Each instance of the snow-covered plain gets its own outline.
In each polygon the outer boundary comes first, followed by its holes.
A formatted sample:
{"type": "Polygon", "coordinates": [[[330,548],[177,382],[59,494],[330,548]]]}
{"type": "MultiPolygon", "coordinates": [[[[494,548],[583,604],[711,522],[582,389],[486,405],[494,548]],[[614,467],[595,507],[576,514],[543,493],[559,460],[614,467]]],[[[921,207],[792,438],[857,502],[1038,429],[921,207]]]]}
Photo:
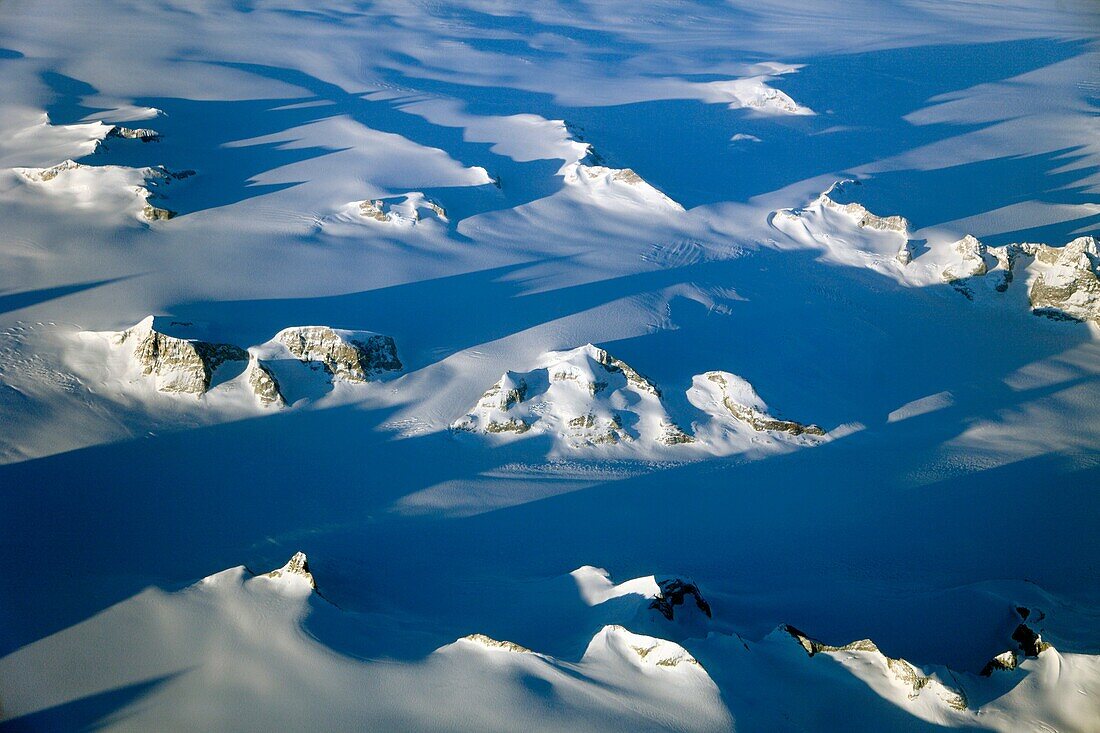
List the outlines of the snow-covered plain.
{"type": "Polygon", "coordinates": [[[357,0],[7,0],[0,4],[0,546],[8,560],[0,596],[0,730],[1015,730],[1100,731],[1100,201],[1100,8],[1090,0],[767,2],[361,2],[357,0]]]}

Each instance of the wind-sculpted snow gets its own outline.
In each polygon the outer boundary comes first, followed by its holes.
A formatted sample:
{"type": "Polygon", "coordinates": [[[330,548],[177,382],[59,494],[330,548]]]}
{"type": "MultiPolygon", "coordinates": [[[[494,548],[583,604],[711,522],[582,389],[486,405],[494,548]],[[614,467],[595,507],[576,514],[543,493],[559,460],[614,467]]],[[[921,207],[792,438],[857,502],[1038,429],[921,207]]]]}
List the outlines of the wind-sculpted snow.
{"type": "Polygon", "coordinates": [[[387,202],[381,199],[363,201],[358,204],[359,215],[369,220],[401,226],[413,226],[421,221],[420,209],[426,210],[443,222],[447,221],[446,211],[441,205],[425,197],[422,193],[412,192],[398,202],[387,202]]]}
{"type": "Polygon", "coordinates": [[[90,166],[67,160],[48,168],[19,168],[15,169],[29,185],[43,194],[42,202],[49,204],[54,211],[62,210],[98,212],[105,209],[109,213],[122,213],[151,221],[172,219],[176,212],[150,203],[165,197],[159,190],[175,181],[189,177],[194,171],[170,172],[162,167],[152,168],[131,168],[116,166],[90,166]]]}
{"type": "MultiPolygon", "coordinates": [[[[661,616],[663,626],[635,627],[640,619],[601,621],[604,607],[635,597],[644,602],[652,577],[596,588],[605,573],[587,565],[573,573],[590,605],[587,622],[568,631],[575,652],[555,653],[478,631],[435,646],[430,642],[415,657],[383,660],[332,655],[308,630],[338,628],[351,635],[385,636],[396,627],[380,616],[344,610],[320,596],[305,554],[297,551],[281,568],[256,575],[241,566],[217,573],[174,593],[150,588],[73,628],[41,640],[0,660],[0,678],[7,680],[4,720],[20,723],[34,721],[47,705],[147,682],[142,705],[129,709],[128,724],[176,730],[201,710],[208,720],[240,719],[285,730],[308,730],[319,718],[353,727],[431,730],[455,727],[454,709],[464,710],[460,728],[505,730],[520,717],[533,729],[604,730],[626,725],[635,730],[719,731],[831,726],[838,706],[860,712],[846,717],[844,730],[922,729],[930,725],[1010,732],[1052,724],[1066,730],[1086,730],[1098,707],[1090,696],[1100,664],[1096,656],[1060,652],[1047,644],[1030,652],[1000,654],[981,675],[888,656],[870,638],[835,646],[820,641],[786,623],[758,640],[725,630],[670,640],[675,627],[661,616]],[[211,684],[223,684],[231,678],[234,696],[195,697],[211,684]],[[1034,694],[1057,679],[1061,684],[1046,706],[1033,706],[1034,694]],[[273,679],[284,689],[313,689],[311,696],[268,695],[273,679]],[[57,675],[68,657],[99,659],[57,675]],[[433,689],[432,705],[420,704],[424,688],[433,689]],[[543,708],[545,692],[553,690],[555,706],[543,708]],[[139,647],[147,654],[136,661],[130,650],[139,647]]],[[[536,612],[543,623],[568,617],[568,597],[541,596],[536,606],[517,596],[510,601],[536,612]]],[[[1022,606],[1014,612],[1027,623],[1042,613],[1022,606]]]]}

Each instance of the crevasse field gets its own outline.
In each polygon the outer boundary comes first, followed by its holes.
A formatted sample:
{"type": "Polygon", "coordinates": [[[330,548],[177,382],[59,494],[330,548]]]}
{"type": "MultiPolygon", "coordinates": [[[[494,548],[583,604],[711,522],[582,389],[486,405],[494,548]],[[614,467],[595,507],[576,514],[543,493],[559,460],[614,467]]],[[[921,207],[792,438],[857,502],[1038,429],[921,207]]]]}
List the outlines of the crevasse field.
{"type": "Polygon", "coordinates": [[[0,0],[0,662],[0,731],[14,731],[1054,731],[1100,732],[1100,120],[1100,5],[1093,1],[519,0],[0,0]]]}

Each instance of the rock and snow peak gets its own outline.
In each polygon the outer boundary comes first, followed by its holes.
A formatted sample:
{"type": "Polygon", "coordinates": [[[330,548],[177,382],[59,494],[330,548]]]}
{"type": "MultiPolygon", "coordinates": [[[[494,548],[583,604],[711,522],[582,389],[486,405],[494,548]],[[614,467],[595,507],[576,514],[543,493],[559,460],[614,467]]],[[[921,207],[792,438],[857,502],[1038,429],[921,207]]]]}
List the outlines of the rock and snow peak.
{"type": "Polygon", "coordinates": [[[507,372],[485,392],[470,412],[451,426],[455,430],[495,434],[550,434],[573,448],[631,443],[637,440],[652,440],[664,445],[692,442],[693,438],[680,429],[668,415],[661,401],[661,393],[656,385],[627,364],[591,344],[568,351],[545,353],[535,370],[521,373],[507,372]]]}
{"type": "MultiPolygon", "coordinates": [[[[805,424],[794,421],[779,419],[770,415],[766,404],[747,380],[728,372],[712,371],[701,376],[718,392],[718,398],[730,415],[757,432],[772,432],[785,433],[794,437],[804,436],[821,437],[825,435],[825,430],[815,424],[805,424]]],[[[698,377],[695,384],[699,384],[698,377]]]]}
{"type": "Polygon", "coordinates": [[[282,330],[275,337],[294,357],[302,361],[319,363],[336,378],[351,382],[367,382],[387,372],[401,371],[403,366],[397,354],[396,345],[392,337],[367,331],[351,331],[336,329],[326,326],[298,326],[282,330]]]}
{"type": "Polygon", "coordinates": [[[176,338],[162,333],[154,328],[154,316],[149,316],[136,325],[115,335],[113,342],[116,346],[131,348],[133,358],[140,367],[144,376],[153,378],[159,391],[202,395],[210,386],[213,373],[224,363],[230,361],[246,361],[249,357],[245,350],[230,344],[213,343],[192,339],[176,338]]]}
{"type": "Polygon", "coordinates": [[[316,589],[315,581],[310,571],[306,554],[298,550],[288,561],[285,565],[280,568],[266,573],[265,577],[286,582],[303,582],[308,583],[310,589],[316,589]]]}

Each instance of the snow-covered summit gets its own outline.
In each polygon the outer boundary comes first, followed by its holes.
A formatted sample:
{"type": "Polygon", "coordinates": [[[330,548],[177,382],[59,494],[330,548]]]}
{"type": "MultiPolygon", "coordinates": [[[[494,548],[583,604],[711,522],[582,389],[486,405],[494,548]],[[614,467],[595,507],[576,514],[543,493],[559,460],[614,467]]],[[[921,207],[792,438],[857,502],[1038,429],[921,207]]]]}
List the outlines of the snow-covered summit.
{"type": "Polygon", "coordinates": [[[310,571],[307,557],[305,553],[297,551],[284,566],[266,573],[264,577],[289,585],[299,584],[306,585],[311,589],[316,589],[316,583],[310,571]]]}
{"type": "Polygon", "coordinates": [[[194,174],[191,170],[172,172],[161,166],[138,168],[114,165],[92,166],[69,159],[55,165],[43,168],[15,168],[28,186],[41,193],[51,206],[84,211],[122,213],[147,221],[166,220],[172,218],[176,212],[154,204],[164,196],[159,190],[173,182],[187,178],[194,174]]]}
{"type": "Polygon", "coordinates": [[[469,413],[452,425],[457,430],[493,434],[548,435],[570,448],[620,445],[640,441],[672,445],[691,442],[692,438],[674,423],[665,410],[658,387],[628,365],[592,343],[569,351],[545,353],[536,368],[527,372],[506,372],[497,383],[488,389],[469,413]]]}
{"type": "Polygon", "coordinates": [[[874,684],[900,688],[909,700],[915,700],[919,697],[931,695],[933,706],[942,705],[954,710],[967,710],[968,700],[950,671],[943,669],[928,673],[904,659],[888,657],[880,651],[877,645],[869,639],[863,639],[840,646],[831,646],[811,638],[793,626],[783,625],[775,633],[788,635],[804,649],[809,658],[821,654],[831,655],[842,653],[865,663],[874,676],[874,684]]]}
{"type": "Polygon", "coordinates": [[[616,209],[625,207],[638,208],[654,212],[683,213],[684,207],[646,181],[631,168],[616,169],[601,165],[587,165],[578,162],[565,165],[561,170],[566,186],[584,193],[591,201],[601,206],[616,209]]]}
{"type": "Polygon", "coordinates": [[[768,406],[748,381],[737,375],[723,371],[712,371],[694,377],[692,389],[688,393],[692,403],[716,419],[710,429],[733,429],[740,432],[749,431],[768,434],[783,440],[812,443],[826,437],[826,431],[819,426],[776,417],[771,414],[768,406]]]}
{"type": "Polygon", "coordinates": [[[693,677],[713,684],[697,660],[682,646],[674,642],[634,633],[619,625],[609,625],[602,628],[589,643],[582,660],[588,662],[598,661],[636,669],[670,674],[676,673],[693,677]]]}

